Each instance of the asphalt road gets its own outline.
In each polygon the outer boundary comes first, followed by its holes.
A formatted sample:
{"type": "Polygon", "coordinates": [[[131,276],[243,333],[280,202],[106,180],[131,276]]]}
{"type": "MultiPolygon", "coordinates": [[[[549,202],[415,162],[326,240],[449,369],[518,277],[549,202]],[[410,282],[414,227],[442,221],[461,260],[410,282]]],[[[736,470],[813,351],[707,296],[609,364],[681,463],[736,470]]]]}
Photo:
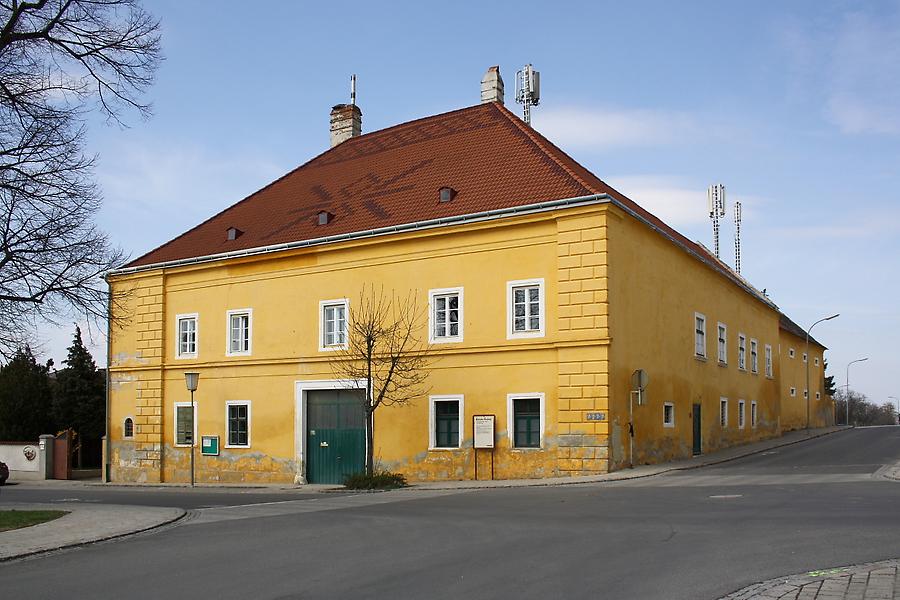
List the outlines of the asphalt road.
{"type": "Polygon", "coordinates": [[[74,598],[365,598],[494,598],[715,599],[750,583],[799,572],[900,556],[900,482],[884,481],[872,475],[884,465],[900,460],[900,427],[851,430],[717,466],[629,482],[540,488],[496,489],[437,494],[409,491],[287,502],[258,506],[204,509],[184,524],[154,533],[0,566],[4,598],[44,598],[61,591],[74,598]]]}

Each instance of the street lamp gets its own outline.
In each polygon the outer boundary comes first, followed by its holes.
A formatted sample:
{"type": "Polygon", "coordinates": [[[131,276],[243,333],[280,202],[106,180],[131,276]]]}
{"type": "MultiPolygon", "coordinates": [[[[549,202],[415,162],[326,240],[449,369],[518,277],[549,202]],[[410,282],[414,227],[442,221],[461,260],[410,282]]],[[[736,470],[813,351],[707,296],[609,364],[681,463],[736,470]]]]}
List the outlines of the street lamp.
{"type": "Polygon", "coordinates": [[[195,448],[194,450],[195,442],[194,437],[196,429],[195,416],[194,393],[198,386],[199,376],[199,372],[184,372],[186,386],[191,394],[191,425],[190,442],[191,440],[190,453],[191,487],[194,487],[195,481],[195,471],[194,460],[195,448]]]}
{"type": "Polygon", "coordinates": [[[809,364],[810,360],[809,351],[809,340],[811,331],[816,324],[839,317],[839,313],[818,320],[809,327],[806,332],[806,347],[805,351],[806,367],[806,393],[807,415],[806,429],[809,430],[810,426],[810,398],[811,394],[810,387],[810,379],[809,364]]]}
{"type": "Polygon", "coordinates": [[[850,402],[850,394],[849,379],[850,365],[860,362],[867,361],[868,357],[863,358],[851,361],[847,366],[846,385],[846,400],[847,404],[846,411],[846,421],[845,425],[849,426],[850,402]]]}
{"type": "Polygon", "coordinates": [[[900,399],[894,396],[888,396],[888,399],[892,399],[896,401],[897,401],[898,407],[897,411],[898,417],[898,424],[900,424],[900,399]]]}

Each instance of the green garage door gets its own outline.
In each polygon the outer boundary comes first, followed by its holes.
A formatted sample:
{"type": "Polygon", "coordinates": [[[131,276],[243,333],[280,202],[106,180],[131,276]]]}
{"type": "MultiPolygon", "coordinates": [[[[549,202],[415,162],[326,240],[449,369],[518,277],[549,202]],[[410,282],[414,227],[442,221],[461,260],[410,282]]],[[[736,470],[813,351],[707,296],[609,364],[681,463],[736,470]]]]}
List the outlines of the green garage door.
{"type": "Polygon", "coordinates": [[[315,390],[307,392],[306,460],[306,478],[308,483],[343,483],[346,476],[364,471],[365,461],[365,415],[363,407],[364,397],[362,390],[315,390]]]}

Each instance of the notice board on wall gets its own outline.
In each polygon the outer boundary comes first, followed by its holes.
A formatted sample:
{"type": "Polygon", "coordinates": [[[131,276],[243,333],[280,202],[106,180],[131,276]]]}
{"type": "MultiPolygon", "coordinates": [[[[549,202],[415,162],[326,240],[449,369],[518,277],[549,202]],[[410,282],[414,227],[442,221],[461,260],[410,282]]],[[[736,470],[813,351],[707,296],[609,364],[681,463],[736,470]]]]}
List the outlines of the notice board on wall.
{"type": "Polygon", "coordinates": [[[495,436],[495,415],[475,415],[473,418],[473,428],[474,448],[479,449],[493,449],[495,436]]]}

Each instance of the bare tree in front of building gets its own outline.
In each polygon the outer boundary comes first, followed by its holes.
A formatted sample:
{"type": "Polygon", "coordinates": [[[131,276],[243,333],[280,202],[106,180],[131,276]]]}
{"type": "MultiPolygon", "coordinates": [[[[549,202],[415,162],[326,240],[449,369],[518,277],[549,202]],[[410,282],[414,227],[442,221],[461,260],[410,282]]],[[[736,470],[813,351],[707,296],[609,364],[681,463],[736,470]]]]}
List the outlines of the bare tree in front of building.
{"type": "Polygon", "coordinates": [[[87,115],[95,110],[114,123],[121,124],[127,111],[147,117],[150,107],[141,101],[160,60],[159,23],[141,7],[138,0],[0,0],[0,355],[8,357],[30,339],[39,321],[71,316],[106,318],[108,300],[100,275],[123,262],[123,255],[93,223],[102,199],[94,180],[94,158],[83,151],[87,115]]]}
{"type": "Polygon", "coordinates": [[[364,383],[365,389],[363,406],[365,414],[367,450],[366,455],[366,475],[371,476],[374,472],[374,414],[380,406],[407,405],[427,393],[428,368],[433,360],[426,334],[427,314],[418,303],[414,291],[402,297],[393,292],[389,294],[371,287],[362,289],[358,302],[351,302],[346,326],[347,334],[345,346],[336,352],[332,368],[336,378],[364,383]]]}

